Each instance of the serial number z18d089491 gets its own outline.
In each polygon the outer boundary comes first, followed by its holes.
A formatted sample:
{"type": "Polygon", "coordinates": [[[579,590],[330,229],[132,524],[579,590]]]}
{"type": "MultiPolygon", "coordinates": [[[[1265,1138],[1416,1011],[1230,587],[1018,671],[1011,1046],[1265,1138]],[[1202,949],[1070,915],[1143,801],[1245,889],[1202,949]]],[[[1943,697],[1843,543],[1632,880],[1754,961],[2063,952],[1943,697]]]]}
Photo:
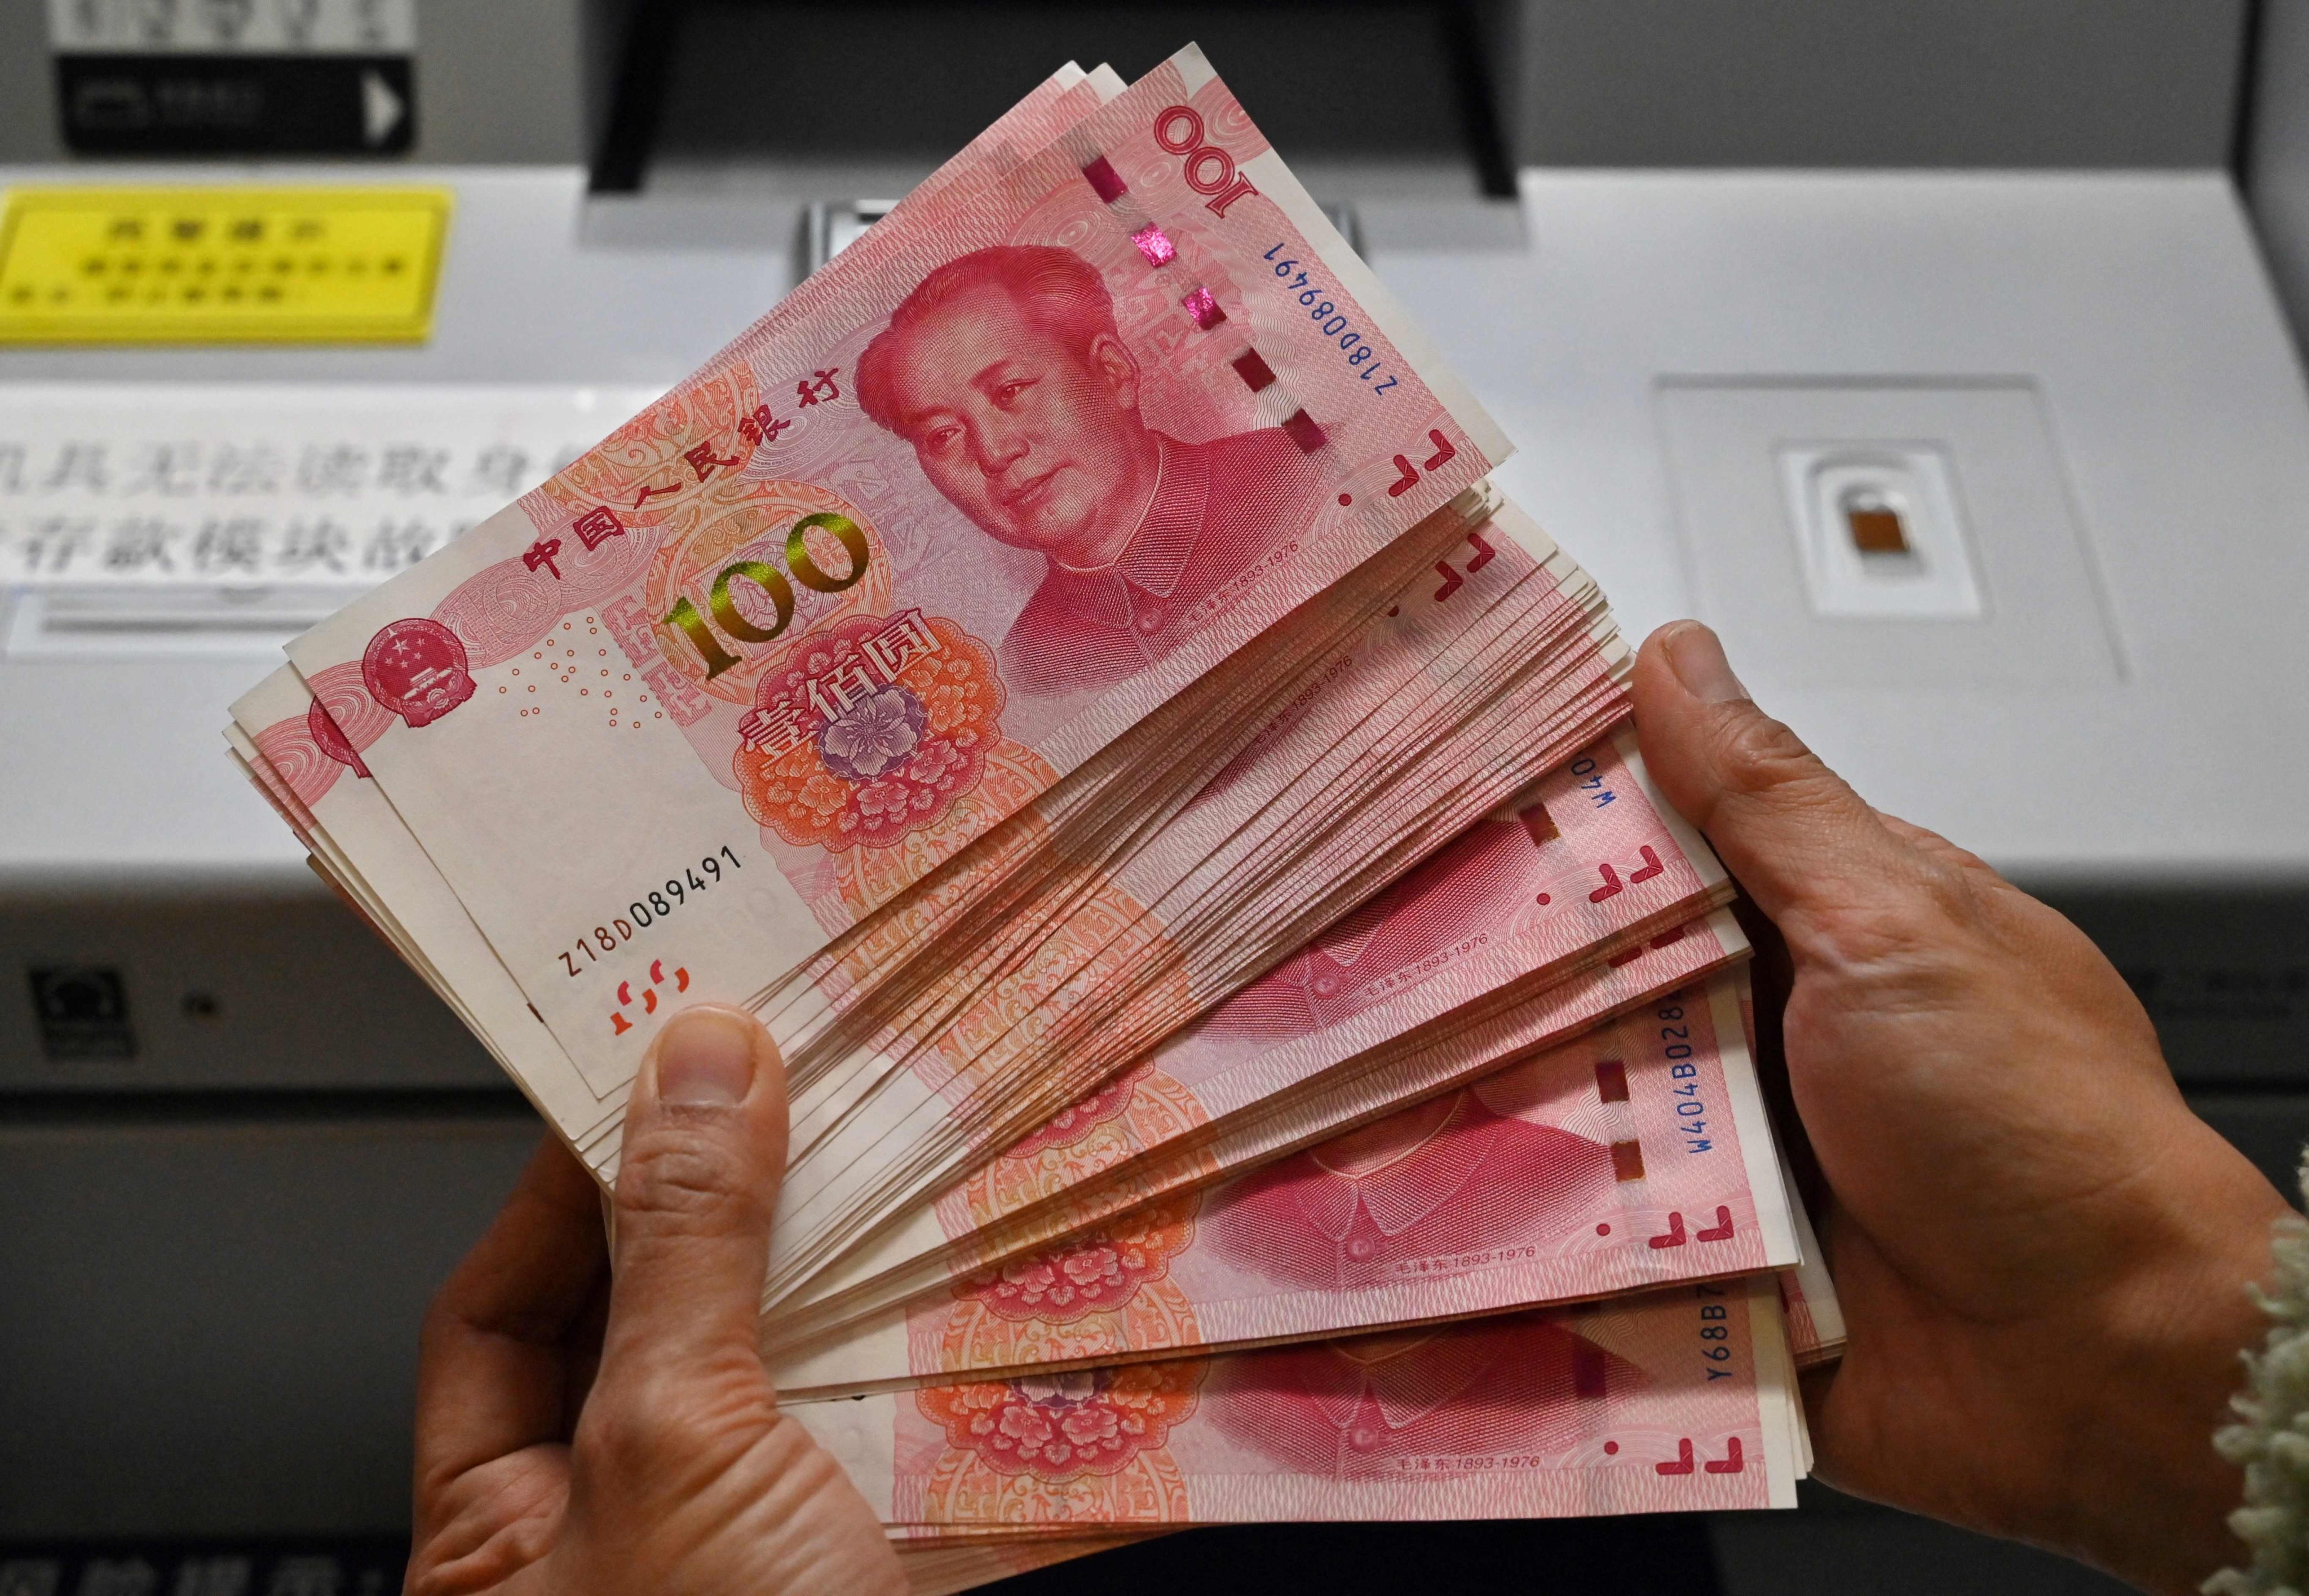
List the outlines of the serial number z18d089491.
{"type": "Polygon", "coordinates": [[[1371,390],[1376,395],[1397,386],[1397,377],[1381,366],[1379,349],[1345,312],[1345,295],[1325,287],[1301,266],[1297,257],[1276,258],[1285,249],[1285,242],[1279,241],[1262,257],[1271,264],[1275,276],[1283,281],[1283,294],[1295,299],[1326,338],[1336,343],[1343,363],[1366,383],[1380,377],[1371,390]]]}
{"type": "Polygon", "coordinates": [[[728,873],[743,868],[742,862],[727,845],[636,898],[618,915],[592,929],[558,954],[568,976],[575,978],[587,965],[618,950],[637,934],[726,879],[728,873]]]}

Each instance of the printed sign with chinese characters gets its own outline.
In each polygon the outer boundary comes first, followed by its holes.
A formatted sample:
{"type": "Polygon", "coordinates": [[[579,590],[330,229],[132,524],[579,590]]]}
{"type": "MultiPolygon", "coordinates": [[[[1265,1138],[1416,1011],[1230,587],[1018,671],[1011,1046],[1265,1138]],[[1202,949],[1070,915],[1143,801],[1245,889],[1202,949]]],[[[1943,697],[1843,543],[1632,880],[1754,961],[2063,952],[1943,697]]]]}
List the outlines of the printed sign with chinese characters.
{"type": "Polygon", "coordinates": [[[653,396],[649,389],[191,385],[51,385],[0,386],[0,587],[134,584],[368,586],[410,567],[581,454],[615,421],[653,396]]]}
{"type": "Polygon", "coordinates": [[[11,191],[0,213],[0,343],[422,343],[428,336],[454,196],[447,188],[305,187],[28,187],[11,191]]]}

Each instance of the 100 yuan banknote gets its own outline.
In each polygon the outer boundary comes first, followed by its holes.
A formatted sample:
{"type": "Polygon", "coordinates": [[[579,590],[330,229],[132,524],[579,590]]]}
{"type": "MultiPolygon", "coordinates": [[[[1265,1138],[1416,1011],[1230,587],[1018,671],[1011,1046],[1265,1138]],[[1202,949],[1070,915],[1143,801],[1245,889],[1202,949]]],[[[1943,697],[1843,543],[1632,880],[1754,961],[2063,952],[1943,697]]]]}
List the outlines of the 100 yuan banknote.
{"type": "Polygon", "coordinates": [[[835,1457],[887,1524],[944,1528],[1561,1516],[1792,1506],[1798,1459],[1777,1299],[1769,1280],[1696,1287],[1432,1330],[817,1402],[785,1407],[835,1457]]]}
{"type": "Polygon", "coordinates": [[[1355,1061],[1316,1089],[1245,1115],[1211,1139],[1164,1115],[1164,1085],[1149,1073],[1084,1106],[1004,1158],[1009,1168],[989,1167],[965,1184],[966,1208],[942,1198],[934,1218],[858,1251],[819,1277],[791,1304],[779,1303],[763,1323],[763,1346],[779,1362],[914,1299],[1157,1202],[1273,1162],[1387,1116],[1403,1105],[1453,1089],[1583,1035],[1604,1018],[1745,956],[1746,945],[1726,911],[1718,911],[1635,953],[1551,987],[1491,1019],[1355,1061]],[[990,1190],[1015,1188],[1022,1180],[1032,1187],[1059,1181],[1058,1200],[980,1227],[971,1219],[990,1190]],[[946,1224],[958,1215],[960,1230],[947,1235],[946,1224]]]}
{"type": "MultiPolygon", "coordinates": [[[[340,672],[333,701],[319,703],[292,665],[285,664],[235,703],[228,738],[238,761],[312,852],[316,863],[454,1010],[567,1141],[581,1148],[613,1132],[627,1093],[623,1082],[589,1080],[576,1071],[431,860],[381,793],[343,727],[378,724],[375,706],[359,680],[340,672]]],[[[1125,85],[1104,65],[1085,73],[1070,62],[1020,100],[891,213],[902,217],[948,188],[985,183],[1121,93],[1125,85]]],[[[676,967],[676,996],[687,978],[676,967]]]]}
{"type": "Polygon", "coordinates": [[[1048,1248],[973,1275],[774,1366],[779,1389],[798,1397],[1123,1360],[1460,1317],[1796,1263],[1799,1247],[1752,1064],[1739,1029],[1732,976],[1651,1002],[1609,1028],[1205,1191],[1187,1191],[1048,1248]]]}
{"type": "MultiPolygon", "coordinates": [[[[1067,1199],[1070,1188],[1124,1174],[1130,1162],[1203,1143],[1231,1116],[1305,1089],[1337,1067],[1474,1002],[1500,998],[1518,984],[1605,957],[1625,939],[1670,928],[1729,893],[1727,878],[1706,846],[1650,788],[1630,740],[1621,736],[1595,746],[1433,854],[1404,878],[1076,1106],[855,1253],[807,1295],[835,1295],[910,1258],[939,1253],[979,1231],[1005,1231],[1067,1199]]],[[[1100,1216],[1080,1210],[1057,1221],[1062,1234],[1100,1216]]]]}
{"type": "Polygon", "coordinates": [[[688,997],[741,1001],[871,908],[865,883],[904,884],[1007,815],[1281,616],[1480,478],[1508,446],[1327,223],[1199,55],[1189,49],[990,185],[956,187],[855,245],[811,282],[808,315],[775,313],[545,487],[291,646],[291,658],[584,1076],[601,1089],[629,1077],[660,1011],[653,971],[688,971],[688,997]]]}

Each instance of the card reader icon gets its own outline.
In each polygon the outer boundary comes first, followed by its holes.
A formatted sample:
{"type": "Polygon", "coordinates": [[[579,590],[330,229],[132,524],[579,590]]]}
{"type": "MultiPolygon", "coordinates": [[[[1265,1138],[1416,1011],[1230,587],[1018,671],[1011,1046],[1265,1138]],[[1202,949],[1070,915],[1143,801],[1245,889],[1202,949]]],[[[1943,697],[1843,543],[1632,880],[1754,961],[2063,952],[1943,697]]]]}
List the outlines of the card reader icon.
{"type": "Polygon", "coordinates": [[[43,1053],[51,1062],[133,1058],[137,1051],[124,985],[118,969],[108,967],[58,965],[31,967],[29,971],[33,1005],[41,1037],[43,1053]]]}

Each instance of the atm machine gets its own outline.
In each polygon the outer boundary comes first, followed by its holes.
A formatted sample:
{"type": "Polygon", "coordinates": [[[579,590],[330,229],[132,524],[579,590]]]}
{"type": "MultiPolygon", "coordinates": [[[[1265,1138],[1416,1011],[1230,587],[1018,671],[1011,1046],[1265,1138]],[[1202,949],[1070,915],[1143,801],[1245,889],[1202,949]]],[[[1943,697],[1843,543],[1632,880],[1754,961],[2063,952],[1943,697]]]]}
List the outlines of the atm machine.
{"type": "MultiPolygon", "coordinates": [[[[246,1542],[350,1592],[397,1579],[417,1318],[540,1135],[534,1119],[458,1025],[307,872],[293,840],[228,766],[217,729],[285,638],[528,485],[705,356],[1042,73],[1069,56],[1135,72],[1196,37],[1518,445],[1506,484],[1606,585],[1631,637],[1686,612],[1717,625],[1750,687],[1879,804],[1957,837],[2080,920],[2134,983],[2192,1102],[2283,1184],[2309,1131],[2309,396],[2287,306],[2309,313],[2309,0],[2121,0],[2083,20],[2059,0],[1424,0],[1268,8],[540,0],[19,0],[0,9],[0,188],[103,211],[98,242],[48,263],[125,289],[101,338],[39,334],[41,277],[0,264],[0,1553],[69,1590],[97,1562],[246,1542]],[[183,343],[140,309],[139,284],[208,259],[248,297],[235,343],[183,343]],[[272,265],[332,283],[333,324],[266,322],[257,294],[272,265]]],[[[1748,1592],[2114,1589],[2053,1561],[1812,1491],[1797,1514],[1658,1528],[1659,1588],[1748,1592]]],[[[1197,1589],[1335,1559],[1519,1578],[1538,1543],[1272,1531],[1185,1538],[1159,1575],[1197,1589]]],[[[1101,1563],[1110,1589],[1157,1583],[1157,1562],[1101,1563]]],[[[1628,1557],[1564,1529],[1547,1557],[1628,1557]]],[[[1060,1592],[1094,1563],[1020,1584],[1060,1592]]]]}

